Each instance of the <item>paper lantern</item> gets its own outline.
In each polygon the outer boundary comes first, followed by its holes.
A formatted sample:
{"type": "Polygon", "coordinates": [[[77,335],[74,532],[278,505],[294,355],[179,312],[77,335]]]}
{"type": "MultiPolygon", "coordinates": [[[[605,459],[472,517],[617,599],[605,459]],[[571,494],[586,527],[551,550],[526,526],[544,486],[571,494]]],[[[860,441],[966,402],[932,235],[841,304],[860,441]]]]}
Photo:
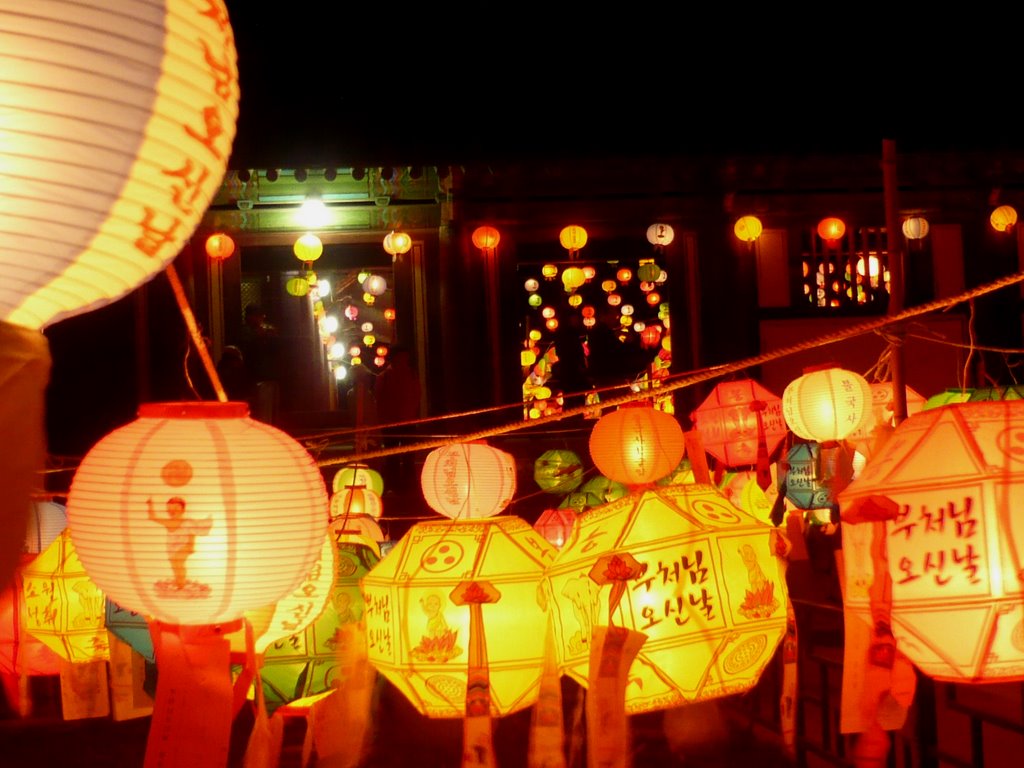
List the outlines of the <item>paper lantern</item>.
{"type": "Polygon", "coordinates": [[[583,475],[583,467],[579,456],[573,451],[566,449],[549,449],[539,456],[534,463],[534,480],[541,489],[547,492],[555,494],[565,494],[575,489],[580,485],[583,475]]]}
{"type": "Polygon", "coordinates": [[[156,660],[152,636],[147,618],[140,613],[123,608],[105,596],[104,620],[108,632],[118,640],[124,643],[141,656],[147,663],[155,664],[156,660]]]}
{"type": "Polygon", "coordinates": [[[557,654],[562,671],[586,687],[591,644],[596,628],[613,625],[644,633],[648,637],[630,669],[625,695],[626,713],[635,714],[743,692],[754,687],[784,634],[788,600],[783,566],[776,553],[777,531],[730,504],[716,488],[702,483],[649,488],[579,515],[570,538],[545,572],[544,585],[555,633],[557,654]]]}
{"type": "Polygon", "coordinates": [[[568,292],[574,291],[585,283],[585,275],[582,269],[578,267],[569,267],[562,271],[561,279],[563,283],[564,289],[568,292]]]}
{"type": "Polygon", "coordinates": [[[323,252],[323,244],[319,237],[314,234],[306,233],[298,238],[293,245],[293,251],[298,260],[307,263],[313,262],[320,258],[323,252]]]}
{"type": "Polygon", "coordinates": [[[971,388],[949,388],[927,398],[922,410],[926,410],[954,403],[961,403],[969,400],[974,390],[971,388]]]}
{"type": "Polygon", "coordinates": [[[492,253],[500,241],[500,233],[496,228],[488,225],[484,225],[476,228],[472,234],[472,242],[475,247],[486,253],[492,253]]]}
{"type": "Polygon", "coordinates": [[[886,573],[891,580],[891,627],[898,649],[927,676],[961,683],[1018,681],[1024,679],[1024,601],[1020,568],[1024,558],[1024,521],[1018,511],[1024,506],[1024,463],[1019,445],[1024,444],[1024,400],[989,402],[955,403],[909,416],[839,497],[843,526],[843,559],[846,571],[845,603],[849,611],[874,626],[870,593],[886,573]]]}
{"type": "Polygon", "coordinates": [[[680,462],[685,451],[685,443],[682,428],[673,416],[655,408],[648,402],[635,402],[606,413],[596,422],[589,438],[589,448],[593,461],[602,474],[631,488],[653,483],[669,474],[680,462]]]}
{"type": "Polygon", "coordinates": [[[834,217],[828,217],[821,220],[817,227],[817,234],[828,244],[833,246],[844,236],[846,229],[846,225],[841,219],[834,217]]]}
{"type": "Polygon", "coordinates": [[[581,248],[585,246],[588,238],[587,232],[582,226],[576,225],[568,225],[561,230],[559,236],[559,242],[569,253],[570,257],[576,256],[581,248]]]}
{"type": "Polygon", "coordinates": [[[515,462],[512,455],[479,441],[454,444],[435,449],[427,455],[421,474],[421,487],[427,504],[438,513],[454,520],[487,518],[499,513],[509,504],[515,492],[516,484],[515,462]]]}
{"type": "MultiPolygon", "coordinates": [[[[858,427],[845,438],[849,442],[860,452],[868,458],[873,454],[873,444],[880,431],[893,429],[895,425],[895,418],[893,398],[893,386],[891,382],[873,382],[869,384],[872,397],[870,409],[866,410],[864,417],[858,427]]],[[[905,387],[906,416],[916,413],[924,408],[925,399],[921,394],[909,387],[905,387]]]]}
{"type": "Polygon", "coordinates": [[[872,403],[872,395],[869,383],[860,374],[832,366],[823,366],[819,368],[806,368],[804,374],[788,384],[784,391],[782,399],[783,415],[788,426],[799,437],[818,442],[840,441],[850,434],[860,425],[872,403]]]}
{"type": "Polygon", "coordinates": [[[356,464],[343,467],[336,472],[332,481],[332,492],[337,493],[348,487],[360,487],[368,489],[378,496],[382,496],[384,489],[383,478],[379,472],[364,464],[356,464]]]}
{"type": "Polygon", "coordinates": [[[227,259],[235,252],[235,242],[230,236],[225,233],[215,233],[208,236],[205,243],[205,250],[207,255],[211,260],[220,261],[227,259]]]}
{"type": "Polygon", "coordinates": [[[292,296],[299,297],[304,297],[308,295],[310,291],[309,281],[305,278],[301,277],[295,277],[286,281],[285,288],[287,293],[292,296]]]}
{"type": "Polygon", "coordinates": [[[316,558],[327,523],[327,497],[318,467],[306,450],[286,433],[250,417],[245,403],[183,402],[140,405],[137,420],[106,435],[84,457],[72,481],[68,499],[69,524],[80,558],[99,587],[121,606],[174,625],[210,625],[240,619],[245,611],[273,603],[295,587],[316,558]]]}
{"type": "Polygon", "coordinates": [[[391,231],[383,240],[383,249],[394,258],[408,252],[412,246],[412,239],[407,233],[395,231],[391,231]]]}
{"type": "Polygon", "coordinates": [[[661,269],[657,264],[652,261],[642,261],[638,266],[636,274],[638,279],[653,286],[654,282],[660,274],[661,269]]]}
{"type": "Polygon", "coordinates": [[[35,556],[25,554],[10,584],[0,590],[0,675],[56,675],[60,673],[62,656],[38,638],[26,631],[25,601],[21,570],[33,560],[35,556]]]}
{"type": "Polygon", "coordinates": [[[795,443],[787,453],[785,461],[786,466],[785,489],[786,499],[799,509],[806,510],[830,508],[834,503],[832,490],[826,481],[827,467],[823,466],[820,446],[816,442],[795,443]]]}
{"type": "Polygon", "coordinates": [[[920,240],[927,236],[929,231],[929,224],[926,218],[920,217],[911,217],[904,220],[902,226],[902,230],[905,237],[910,240],[920,240]]]}
{"type": "Polygon", "coordinates": [[[23,598],[25,602],[26,630],[65,660],[74,663],[109,659],[109,648],[105,623],[105,596],[83,565],[69,532],[66,528],[50,545],[21,570],[23,598]]]}
{"type": "Polygon", "coordinates": [[[539,533],[552,545],[557,548],[561,548],[569,537],[578,514],[576,510],[570,507],[548,508],[542,512],[534,524],[534,529],[539,533]]]}
{"type": "Polygon", "coordinates": [[[23,548],[24,553],[38,554],[47,548],[58,535],[66,528],[67,522],[66,506],[54,501],[38,501],[32,501],[30,517],[23,548]]]}
{"type": "Polygon", "coordinates": [[[762,223],[758,217],[751,215],[746,215],[739,218],[734,225],[734,233],[737,238],[745,242],[754,242],[760,237],[763,231],[763,227],[762,223]]]}
{"type": "Polygon", "coordinates": [[[674,239],[674,230],[670,225],[663,223],[654,223],[647,228],[646,237],[649,243],[657,247],[663,247],[672,243],[674,239]]]}
{"type": "Polygon", "coordinates": [[[543,568],[554,559],[555,548],[519,517],[505,515],[462,522],[443,520],[418,522],[362,580],[369,659],[375,668],[400,690],[419,712],[429,717],[463,717],[466,713],[471,610],[455,601],[461,584],[484,583],[500,595],[496,602],[482,606],[491,715],[503,716],[535,704],[541,672],[547,616],[537,600],[543,568]]]}
{"type": "Polygon", "coordinates": [[[375,296],[381,296],[386,292],[388,285],[386,279],[382,276],[378,274],[372,274],[362,282],[362,287],[365,292],[375,296]]]}
{"type": "Polygon", "coordinates": [[[364,515],[377,519],[382,516],[383,504],[380,495],[363,486],[346,486],[331,496],[329,508],[330,516],[332,520],[340,518],[364,515]]]}
{"type": "Polygon", "coordinates": [[[582,493],[591,494],[598,498],[598,504],[607,503],[623,497],[629,493],[628,486],[610,479],[602,475],[598,475],[593,477],[581,485],[579,489],[582,493]]]}
{"type": "Polygon", "coordinates": [[[993,210],[990,216],[990,224],[997,232],[1011,232],[1017,221],[1018,215],[1014,207],[1007,205],[1002,205],[993,210]]]}
{"type": "Polygon", "coordinates": [[[735,506],[750,514],[761,522],[774,525],[770,517],[779,492],[777,463],[772,463],[769,469],[770,481],[764,489],[760,486],[757,472],[748,469],[726,473],[719,487],[725,497],[735,506]]]}
{"type": "Polygon", "coordinates": [[[223,1],[169,0],[107,7],[8,1],[0,10],[4,76],[0,91],[5,116],[0,121],[0,231],[4,231],[4,247],[0,259],[0,320],[36,329],[113,302],[153,277],[180,253],[220,185],[233,142],[238,108],[238,80],[233,37],[223,1]]]}
{"type": "Polygon", "coordinates": [[[694,426],[700,434],[704,449],[726,467],[735,468],[757,464],[760,457],[765,460],[774,453],[780,443],[789,433],[782,411],[782,399],[753,379],[719,382],[692,414],[694,426]]]}

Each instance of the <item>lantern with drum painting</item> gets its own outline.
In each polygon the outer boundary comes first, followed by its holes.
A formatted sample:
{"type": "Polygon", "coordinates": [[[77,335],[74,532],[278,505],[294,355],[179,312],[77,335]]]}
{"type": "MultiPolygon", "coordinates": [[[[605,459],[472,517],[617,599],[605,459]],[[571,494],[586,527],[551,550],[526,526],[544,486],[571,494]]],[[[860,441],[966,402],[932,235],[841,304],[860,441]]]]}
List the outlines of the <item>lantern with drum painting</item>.
{"type": "Polygon", "coordinates": [[[909,416],[838,498],[844,523],[845,604],[849,614],[875,626],[879,601],[871,599],[887,576],[891,581],[891,630],[898,649],[929,677],[958,683],[1024,680],[1024,523],[1018,511],[1024,503],[1024,461],[1019,447],[1024,441],[1024,400],[951,404],[909,416]]]}
{"type": "Polygon", "coordinates": [[[536,595],[545,566],[553,560],[555,548],[525,521],[515,516],[498,515],[507,505],[516,486],[513,457],[483,443],[467,443],[435,449],[425,460],[422,477],[425,498],[434,510],[453,519],[423,521],[415,524],[362,581],[370,662],[427,717],[471,717],[509,714],[534,704],[544,652],[544,630],[547,618],[536,595]],[[469,684],[480,677],[489,681],[487,702],[473,698],[482,690],[469,684]]]}
{"type": "Polygon", "coordinates": [[[0,226],[4,243],[0,260],[0,399],[19,405],[0,414],[0,431],[6,438],[0,450],[0,520],[7,535],[0,537],[0,587],[10,576],[17,561],[29,500],[45,457],[44,393],[50,368],[49,340],[39,331],[59,321],[114,303],[168,267],[186,244],[221,183],[234,138],[239,93],[234,40],[223,0],[170,0],[125,4],[71,4],[10,0],[0,5],[0,39],[4,76],[0,85],[0,226]]]}
{"type": "Polygon", "coordinates": [[[788,598],[782,563],[777,555],[777,531],[729,503],[715,487],[702,484],[653,486],[579,515],[571,537],[544,574],[561,670],[586,687],[594,629],[614,624],[647,636],[626,677],[625,712],[635,714],[747,691],[756,684],[785,631],[788,598]],[[630,562],[636,567],[618,569],[628,577],[615,579],[616,565],[630,562]]]}

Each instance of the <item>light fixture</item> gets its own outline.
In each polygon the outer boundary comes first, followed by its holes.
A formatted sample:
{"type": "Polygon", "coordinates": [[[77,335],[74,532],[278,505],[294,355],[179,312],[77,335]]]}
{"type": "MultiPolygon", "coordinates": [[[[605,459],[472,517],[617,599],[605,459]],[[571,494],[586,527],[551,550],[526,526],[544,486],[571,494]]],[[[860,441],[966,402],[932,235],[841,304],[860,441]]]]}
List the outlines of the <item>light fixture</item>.
{"type": "Polygon", "coordinates": [[[480,250],[485,256],[493,253],[500,240],[500,233],[494,226],[484,225],[475,229],[472,235],[472,241],[474,246],[480,250]]]}
{"type": "Polygon", "coordinates": [[[323,245],[320,239],[315,234],[307,233],[298,238],[293,246],[293,250],[296,257],[301,261],[305,263],[309,263],[318,259],[323,254],[323,245]]]}
{"type": "Polygon", "coordinates": [[[658,222],[649,226],[646,232],[647,240],[659,250],[672,243],[674,239],[674,229],[668,224],[658,222]]]}
{"type": "Polygon", "coordinates": [[[753,215],[746,215],[739,218],[734,225],[734,233],[739,240],[746,242],[754,242],[759,238],[763,231],[763,225],[759,218],[753,215]]]}
{"type": "Polygon", "coordinates": [[[907,218],[902,225],[902,230],[905,237],[910,240],[920,240],[927,236],[929,232],[929,223],[924,217],[917,216],[907,218]]]}
{"type": "Polygon", "coordinates": [[[826,243],[830,247],[834,247],[844,235],[846,230],[846,226],[842,219],[835,217],[826,217],[820,221],[817,227],[817,233],[826,243]]]}
{"type": "Polygon", "coordinates": [[[576,225],[568,225],[562,229],[559,235],[560,244],[568,251],[570,258],[575,258],[578,254],[579,250],[586,245],[588,237],[587,231],[582,226],[576,225]]]}
{"type": "Polygon", "coordinates": [[[210,259],[215,261],[228,259],[235,251],[235,243],[231,237],[225,233],[219,232],[208,236],[205,243],[205,252],[210,259]]]}
{"type": "Polygon", "coordinates": [[[406,233],[392,230],[383,240],[383,249],[392,256],[393,260],[406,253],[411,249],[412,243],[411,237],[406,233]]]}
{"type": "Polygon", "coordinates": [[[1017,210],[1009,205],[1001,205],[991,212],[990,219],[991,226],[998,232],[1011,232],[1016,223],[1018,218],[1017,210]]]}
{"type": "Polygon", "coordinates": [[[304,228],[309,228],[313,229],[320,228],[326,225],[330,218],[330,213],[323,199],[317,196],[310,196],[305,199],[298,210],[295,215],[295,219],[298,225],[304,228]]]}

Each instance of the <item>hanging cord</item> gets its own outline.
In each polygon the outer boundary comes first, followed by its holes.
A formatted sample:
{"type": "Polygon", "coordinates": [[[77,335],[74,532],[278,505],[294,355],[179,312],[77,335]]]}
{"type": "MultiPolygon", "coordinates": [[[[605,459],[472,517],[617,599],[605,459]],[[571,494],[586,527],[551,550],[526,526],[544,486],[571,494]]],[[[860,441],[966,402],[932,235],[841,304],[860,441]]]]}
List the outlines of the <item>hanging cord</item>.
{"type": "Polygon", "coordinates": [[[969,351],[965,361],[962,375],[961,388],[962,393],[966,390],[969,374],[969,367],[976,348],[975,339],[975,303],[973,297],[969,301],[969,306],[970,310],[968,324],[969,351]]]}
{"type": "MultiPolygon", "coordinates": [[[[227,402],[228,399],[204,340],[201,334],[183,288],[173,264],[170,264],[164,269],[192,340],[209,377],[219,402],[227,402]]],[[[189,386],[196,392],[189,378],[189,386]]]]}
{"type": "MultiPolygon", "coordinates": [[[[610,399],[599,404],[602,409],[655,398],[692,385],[804,351],[860,336],[912,318],[927,314],[1024,281],[1024,272],[1017,272],[952,297],[931,301],[879,319],[856,324],[843,331],[814,338],[801,343],[790,345],[753,357],[708,369],[635,393],[610,399]]],[[[467,441],[480,440],[587,414],[593,410],[594,405],[582,405],[553,415],[479,431],[458,437],[350,455],[343,458],[322,460],[318,463],[322,467],[362,461],[367,459],[414,451],[430,449],[467,441]]]]}

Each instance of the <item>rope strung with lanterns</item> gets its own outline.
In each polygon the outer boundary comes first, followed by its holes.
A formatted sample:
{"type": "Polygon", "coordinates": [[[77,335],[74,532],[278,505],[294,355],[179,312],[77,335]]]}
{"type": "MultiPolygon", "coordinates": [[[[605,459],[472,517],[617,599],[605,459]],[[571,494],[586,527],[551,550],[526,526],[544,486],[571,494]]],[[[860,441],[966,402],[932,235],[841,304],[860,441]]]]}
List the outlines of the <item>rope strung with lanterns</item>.
{"type": "MultiPolygon", "coordinates": [[[[730,363],[699,370],[670,382],[664,382],[656,388],[630,393],[601,402],[602,409],[634,402],[680,389],[794,354],[881,330],[895,324],[939,310],[945,309],[995,291],[1024,281],[1024,272],[1016,272],[953,296],[928,302],[902,311],[896,314],[857,324],[843,331],[828,334],[730,363]]],[[[480,440],[521,430],[527,425],[531,428],[586,414],[593,409],[592,404],[566,409],[559,413],[532,420],[527,424],[519,422],[481,430],[461,436],[353,454],[340,458],[319,460],[319,466],[333,466],[409,452],[436,448],[458,442],[480,440]]],[[[376,430],[390,425],[376,425],[376,430]]],[[[424,423],[432,420],[427,419],[415,423],[424,423]]]]}

